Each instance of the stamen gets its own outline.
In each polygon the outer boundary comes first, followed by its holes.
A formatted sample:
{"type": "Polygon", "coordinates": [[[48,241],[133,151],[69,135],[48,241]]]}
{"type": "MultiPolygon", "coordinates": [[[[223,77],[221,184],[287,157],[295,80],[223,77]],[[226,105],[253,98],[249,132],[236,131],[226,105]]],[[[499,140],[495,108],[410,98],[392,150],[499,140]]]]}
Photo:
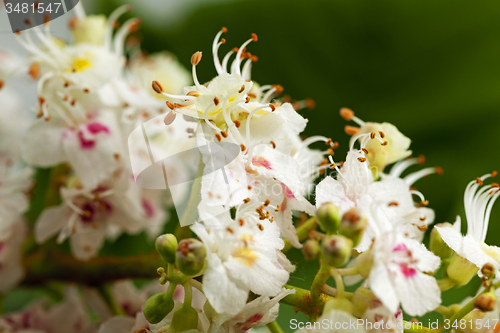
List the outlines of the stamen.
{"type": "Polygon", "coordinates": [[[219,99],[216,97],[214,97],[214,103],[216,107],[219,103],[219,99]]]}
{"type": "Polygon", "coordinates": [[[202,52],[198,51],[199,52],[195,52],[191,58],[192,70],[193,81],[197,87],[197,88],[201,88],[201,85],[198,80],[196,72],[196,67],[199,63],[201,60],[202,56],[202,52]]]}
{"type": "Polygon", "coordinates": [[[437,172],[440,171],[442,175],[442,169],[438,167],[429,167],[431,168],[426,168],[416,172],[412,173],[402,179],[409,185],[407,186],[412,186],[415,182],[424,177],[426,177],[432,174],[436,173],[440,174],[437,172]]]}
{"type": "Polygon", "coordinates": [[[227,30],[224,26],[217,34],[215,38],[214,39],[212,47],[212,51],[214,63],[216,70],[219,75],[225,72],[220,62],[218,55],[218,50],[221,45],[225,43],[225,39],[222,39],[221,43],[219,40],[220,38],[223,33],[227,32],[227,30]]]}
{"type": "Polygon", "coordinates": [[[276,143],[274,141],[270,141],[271,145],[272,144],[274,150],[276,147],[276,143]]]}
{"type": "Polygon", "coordinates": [[[237,128],[239,128],[241,126],[241,122],[238,120],[234,120],[234,123],[237,128]]]}
{"type": "Polygon", "coordinates": [[[37,63],[39,62],[34,62],[29,68],[28,74],[35,80],[38,79],[40,72],[40,65],[37,63]]]}
{"type": "Polygon", "coordinates": [[[352,126],[346,125],[344,128],[346,134],[351,135],[355,135],[359,132],[359,128],[358,127],[354,127],[352,126]]]}
{"type": "Polygon", "coordinates": [[[172,111],[171,111],[165,116],[164,121],[165,125],[170,125],[175,121],[176,117],[176,113],[172,111]]]}
{"type": "Polygon", "coordinates": [[[240,66],[241,62],[241,58],[242,54],[245,50],[245,48],[250,42],[254,41],[254,35],[257,36],[254,34],[252,34],[252,38],[251,38],[242,44],[242,45],[237,52],[236,58],[235,59],[232,64],[231,68],[231,72],[234,73],[235,73],[241,76],[242,75],[240,66]]]}

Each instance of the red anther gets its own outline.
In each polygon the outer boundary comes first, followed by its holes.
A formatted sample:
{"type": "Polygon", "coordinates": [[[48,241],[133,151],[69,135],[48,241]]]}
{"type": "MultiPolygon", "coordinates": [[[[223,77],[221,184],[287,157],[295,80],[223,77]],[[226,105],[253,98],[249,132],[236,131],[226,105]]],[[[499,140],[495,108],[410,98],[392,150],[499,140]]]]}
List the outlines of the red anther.
{"type": "Polygon", "coordinates": [[[352,119],[353,115],[354,117],[354,113],[351,109],[344,107],[340,109],[339,113],[341,117],[347,121],[353,120],[352,119]]]}
{"type": "Polygon", "coordinates": [[[258,41],[258,36],[254,33],[252,33],[251,36],[253,41],[256,42],[258,41]]]}
{"type": "Polygon", "coordinates": [[[221,29],[223,33],[227,33],[227,28],[226,27],[222,27],[222,29],[221,29]]]}
{"type": "Polygon", "coordinates": [[[435,171],[438,175],[442,175],[444,172],[443,168],[439,166],[437,166],[435,167],[435,171]]]}

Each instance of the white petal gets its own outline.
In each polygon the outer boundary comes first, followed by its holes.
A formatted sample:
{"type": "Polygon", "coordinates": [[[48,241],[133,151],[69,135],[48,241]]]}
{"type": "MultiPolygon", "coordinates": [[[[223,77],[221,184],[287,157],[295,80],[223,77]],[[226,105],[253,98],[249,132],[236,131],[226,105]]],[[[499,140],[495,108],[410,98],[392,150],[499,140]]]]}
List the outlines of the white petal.
{"type": "Polygon", "coordinates": [[[214,254],[208,256],[208,265],[203,277],[204,292],[213,309],[219,313],[227,313],[234,316],[241,311],[246,303],[249,289],[245,289],[238,285],[228,275],[226,270],[218,257],[214,254]]]}
{"type": "Polygon", "coordinates": [[[71,215],[75,213],[65,205],[62,205],[57,207],[50,207],[45,209],[37,221],[35,227],[35,235],[37,242],[41,244],[54,235],[68,224],[71,215]]]}
{"type": "Polygon", "coordinates": [[[66,157],[63,151],[62,144],[62,139],[64,126],[61,120],[57,119],[53,119],[49,121],[39,120],[32,125],[27,132],[22,145],[22,156],[25,161],[31,164],[42,167],[50,167],[61,163],[65,161],[66,157]]]}

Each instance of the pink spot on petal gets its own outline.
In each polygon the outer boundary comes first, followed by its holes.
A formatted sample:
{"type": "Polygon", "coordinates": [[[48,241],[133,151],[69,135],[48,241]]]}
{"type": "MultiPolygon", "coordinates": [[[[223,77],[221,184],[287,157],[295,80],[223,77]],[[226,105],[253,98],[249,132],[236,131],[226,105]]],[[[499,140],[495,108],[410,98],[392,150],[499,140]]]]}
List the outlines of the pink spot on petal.
{"type": "Polygon", "coordinates": [[[257,313],[253,315],[246,320],[245,323],[254,323],[258,322],[263,318],[263,314],[259,313],[257,313]]]}
{"type": "Polygon", "coordinates": [[[293,193],[289,188],[289,187],[284,184],[285,183],[281,183],[283,191],[283,192],[287,198],[295,198],[294,194],[293,193]]]}
{"type": "Polygon", "coordinates": [[[400,264],[400,267],[401,271],[406,278],[411,278],[415,276],[417,272],[416,271],[414,268],[408,266],[408,264],[404,263],[406,264],[400,264]]]}
{"type": "Polygon", "coordinates": [[[397,245],[393,250],[394,251],[406,251],[408,250],[405,244],[403,243],[401,243],[397,245]]]}
{"type": "Polygon", "coordinates": [[[79,142],[80,140],[80,145],[82,149],[90,149],[94,148],[96,143],[95,140],[89,140],[85,138],[83,133],[84,132],[80,131],[78,133],[79,142]]]}
{"type": "Polygon", "coordinates": [[[150,201],[144,198],[142,200],[142,205],[143,207],[147,218],[150,218],[154,216],[155,214],[155,210],[153,206],[150,201]]]}
{"type": "Polygon", "coordinates": [[[97,134],[101,132],[109,133],[109,129],[106,126],[96,122],[92,123],[89,123],[87,126],[88,131],[93,134],[97,134]]]}
{"type": "Polygon", "coordinates": [[[253,157],[252,162],[252,164],[256,166],[260,166],[265,168],[269,170],[273,169],[272,168],[270,162],[265,159],[262,157],[253,157]]]}

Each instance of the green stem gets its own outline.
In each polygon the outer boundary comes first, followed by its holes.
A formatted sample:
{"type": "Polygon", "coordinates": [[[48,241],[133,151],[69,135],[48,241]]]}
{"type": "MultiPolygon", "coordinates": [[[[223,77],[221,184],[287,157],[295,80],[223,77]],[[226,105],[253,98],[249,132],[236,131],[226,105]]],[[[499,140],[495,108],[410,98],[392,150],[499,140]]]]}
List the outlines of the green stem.
{"type": "Polygon", "coordinates": [[[327,265],[323,263],[322,262],[320,268],[313,281],[311,288],[311,300],[316,301],[319,296],[320,296],[322,288],[325,284],[327,280],[330,276],[330,266],[327,265]]]}
{"type": "Polygon", "coordinates": [[[171,282],[169,284],[168,290],[167,288],[166,296],[168,299],[172,299],[177,286],[177,283],[171,282]]]}
{"type": "Polygon", "coordinates": [[[70,254],[65,254],[55,251],[47,251],[40,249],[33,253],[24,257],[23,262],[26,272],[24,280],[22,282],[23,285],[40,285],[52,281],[69,282],[78,283],[91,286],[97,286],[104,283],[126,278],[131,279],[152,279],[157,278],[157,268],[164,265],[164,264],[157,253],[147,254],[142,254],[135,256],[125,257],[103,256],[97,257],[85,262],[77,260],[70,254]]]}
{"type": "MultiPolygon", "coordinates": [[[[315,218],[314,216],[310,218],[299,227],[297,229],[297,233],[299,241],[302,242],[308,238],[308,236],[309,232],[315,229],[317,225],[317,223],[315,218]]],[[[285,245],[282,251],[284,253],[290,250],[293,246],[291,243],[286,240],[285,241],[285,245]]]]}
{"type": "Polygon", "coordinates": [[[336,268],[332,268],[330,271],[331,276],[334,278],[336,285],[337,293],[337,297],[340,298],[340,299],[345,297],[345,289],[343,279],[336,268]]]}
{"type": "Polygon", "coordinates": [[[174,264],[172,263],[168,263],[167,266],[167,279],[171,279],[174,275],[174,264]]]}
{"type": "Polygon", "coordinates": [[[111,311],[113,315],[119,316],[123,316],[125,315],[124,311],[120,308],[113,296],[111,292],[110,287],[109,285],[100,285],[97,289],[111,311]]]}
{"type": "Polygon", "coordinates": [[[196,288],[197,289],[202,292],[203,292],[203,287],[202,283],[201,283],[198,281],[194,279],[191,278],[188,280],[192,287],[196,288]]]}
{"type": "Polygon", "coordinates": [[[315,301],[312,299],[310,291],[301,288],[288,285],[283,286],[287,289],[295,289],[295,293],[287,296],[283,298],[280,302],[281,303],[293,306],[296,312],[300,311],[307,315],[312,316],[319,316],[319,315],[323,309],[324,305],[329,299],[333,299],[334,298],[325,294],[320,294],[319,298],[315,301]]]}
{"type": "Polygon", "coordinates": [[[357,267],[355,266],[356,267],[346,268],[339,268],[337,269],[338,273],[342,276],[348,276],[355,275],[359,274],[359,271],[357,267]]]}
{"type": "Polygon", "coordinates": [[[274,321],[272,322],[267,324],[267,326],[271,332],[272,333],[284,333],[284,332],[276,321],[274,321]]]}
{"type": "Polygon", "coordinates": [[[183,306],[191,306],[192,298],[192,289],[190,283],[187,282],[183,284],[185,294],[183,306]]]}

